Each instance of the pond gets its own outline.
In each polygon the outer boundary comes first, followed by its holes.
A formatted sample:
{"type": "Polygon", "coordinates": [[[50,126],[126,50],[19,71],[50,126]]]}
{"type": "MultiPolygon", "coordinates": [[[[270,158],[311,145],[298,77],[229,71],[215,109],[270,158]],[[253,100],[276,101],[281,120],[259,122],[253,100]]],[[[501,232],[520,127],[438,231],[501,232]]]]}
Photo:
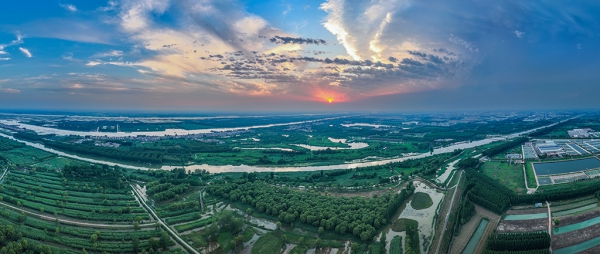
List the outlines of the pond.
{"type": "Polygon", "coordinates": [[[552,252],[555,254],[568,254],[577,253],[588,249],[598,245],[600,244],[600,237],[597,237],[590,240],[564,248],[555,250],[552,252]]]}
{"type": "Polygon", "coordinates": [[[506,220],[527,220],[536,219],[547,218],[548,214],[546,213],[538,213],[534,214],[527,214],[509,215],[505,215],[507,216],[503,219],[506,220]]]}
{"type": "Polygon", "coordinates": [[[478,227],[472,236],[462,253],[463,254],[470,254],[474,253],[475,250],[482,237],[483,234],[489,222],[489,220],[484,218],[485,219],[482,219],[478,227]]]}
{"type": "Polygon", "coordinates": [[[569,173],[573,172],[584,171],[593,169],[600,168],[600,160],[594,157],[583,159],[565,161],[542,163],[533,163],[534,169],[537,175],[548,175],[569,173]]]}
{"type": "Polygon", "coordinates": [[[553,234],[561,234],[570,232],[584,228],[600,223],[600,217],[596,217],[591,219],[573,224],[566,226],[558,227],[553,229],[553,234]]]}

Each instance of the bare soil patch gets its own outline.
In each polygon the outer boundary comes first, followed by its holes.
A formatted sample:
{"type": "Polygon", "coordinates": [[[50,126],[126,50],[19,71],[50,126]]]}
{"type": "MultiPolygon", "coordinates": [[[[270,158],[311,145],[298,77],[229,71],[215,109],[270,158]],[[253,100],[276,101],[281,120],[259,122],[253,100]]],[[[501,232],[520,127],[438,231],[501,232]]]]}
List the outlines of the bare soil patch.
{"type": "Polygon", "coordinates": [[[600,216],[600,209],[596,209],[596,210],[591,211],[580,214],[574,215],[569,215],[565,216],[557,217],[559,221],[559,226],[565,226],[580,222],[594,218],[600,216]]]}
{"type": "Polygon", "coordinates": [[[547,208],[537,208],[535,209],[529,209],[515,210],[513,209],[506,212],[507,215],[512,215],[531,214],[546,213],[548,212],[547,208]]]}
{"type": "Polygon", "coordinates": [[[521,232],[540,231],[540,230],[544,231],[548,231],[548,218],[540,218],[542,219],[520,220],[504,220],[499,223],[497,230],[499,233],[514,232],[521,232]]]}

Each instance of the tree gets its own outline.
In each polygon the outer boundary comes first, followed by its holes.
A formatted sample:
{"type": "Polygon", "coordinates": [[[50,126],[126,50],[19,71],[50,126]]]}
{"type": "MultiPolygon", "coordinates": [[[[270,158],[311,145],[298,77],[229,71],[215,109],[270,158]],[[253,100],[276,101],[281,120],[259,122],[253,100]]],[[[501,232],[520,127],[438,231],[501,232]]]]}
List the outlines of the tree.
{"type": "Polygon", "coordinates": [[[554,220],[554,224],[555,226],[559,226],[560,222],[558,218],[555,218],[554,220]]]}
{"type": "Polygon", "coordinates": [[[324,228],[323,227],[319,227],[318,232],[319,235],[323,234],[324,230],[324,228]]]}

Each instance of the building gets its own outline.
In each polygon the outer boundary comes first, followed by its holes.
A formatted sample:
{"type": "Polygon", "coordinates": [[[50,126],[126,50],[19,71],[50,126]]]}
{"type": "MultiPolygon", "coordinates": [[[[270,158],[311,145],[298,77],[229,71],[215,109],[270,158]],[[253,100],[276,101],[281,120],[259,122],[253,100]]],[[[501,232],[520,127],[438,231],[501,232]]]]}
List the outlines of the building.
{"type": "Polygon", "coordinates": [[[522,157],[522,155],[520,154],[507,154],[506,157],[506,159],[511,159],[515,160],[523,158],[522,157]]]}
{"type": "Polygon", "coordinates": [[[541,155],[554,156],[558,156],[566,154],[564,150],[558,145],[553,141],[542,141],[544,142],[536,143],[535,146],[536,152],[541,155]]]}

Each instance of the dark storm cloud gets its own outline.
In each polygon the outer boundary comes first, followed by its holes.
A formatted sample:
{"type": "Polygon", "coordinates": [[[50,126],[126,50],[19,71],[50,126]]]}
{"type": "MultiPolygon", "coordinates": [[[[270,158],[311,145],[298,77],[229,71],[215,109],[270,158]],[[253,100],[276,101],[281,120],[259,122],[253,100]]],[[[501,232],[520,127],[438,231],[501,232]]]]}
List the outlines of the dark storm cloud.
{"type": "Polygon", "coordinates": [[[287,37],[277,36],[277,35],[268,40],[270,41],[270,42],[278,44],[314,44],[318,45],[321,44],[326,45],[327,43],[325,40],[321,39],[302,38],[298,37],[287,37]]]}

